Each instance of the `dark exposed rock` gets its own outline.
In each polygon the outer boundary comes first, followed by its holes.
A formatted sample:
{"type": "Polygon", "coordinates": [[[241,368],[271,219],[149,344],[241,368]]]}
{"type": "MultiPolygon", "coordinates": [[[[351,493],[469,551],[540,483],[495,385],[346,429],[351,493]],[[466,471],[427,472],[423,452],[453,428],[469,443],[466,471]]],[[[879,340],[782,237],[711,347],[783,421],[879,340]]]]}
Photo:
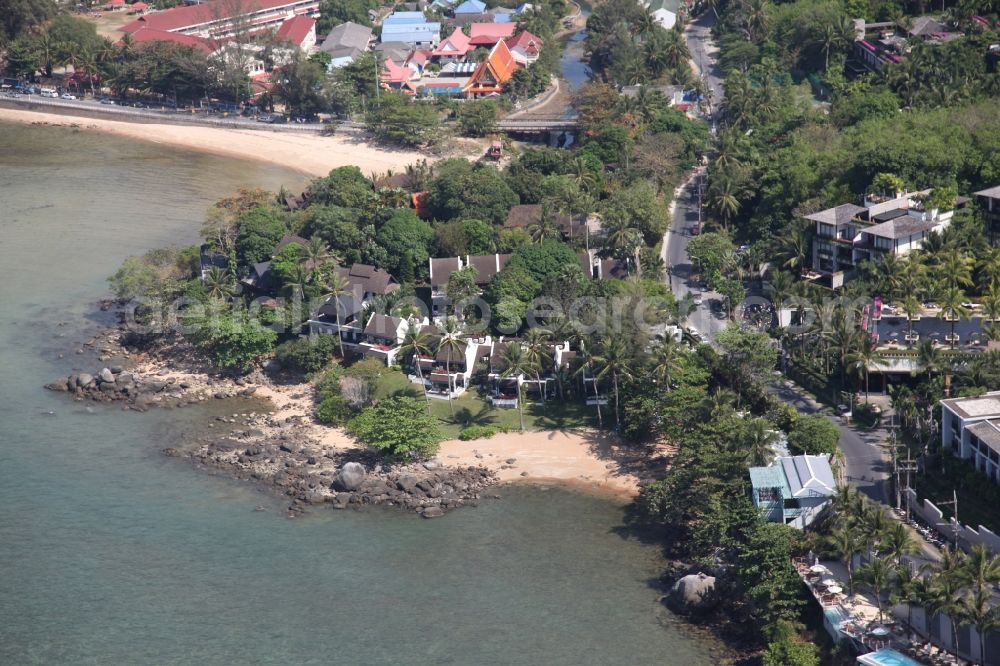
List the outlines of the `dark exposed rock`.
{"type": "Polygon", "coordinates": [[[667,604],[673,611],[681,613],[694,613],[707,611],[714,607],[719,601],[716,592],[716,578],[702,573],[697,573],[684,576],[676,581],[667,596],[667,604]]]}
{"type": "Polygon", "coordinates": [[[46,389],[59,392],[65,392],[70,390],[70,385],[68,379],[60,379],[62,380],[57,380],[45,385],[46,389]]]}
{"type": "Polygon", "coordinates": [[[334,480],[333,485],[335,489],[346,491],[355,491],[361,486],[365,479],[366,473],[364,466],[356,462],[347,462],[341,468],[334,480]]]}

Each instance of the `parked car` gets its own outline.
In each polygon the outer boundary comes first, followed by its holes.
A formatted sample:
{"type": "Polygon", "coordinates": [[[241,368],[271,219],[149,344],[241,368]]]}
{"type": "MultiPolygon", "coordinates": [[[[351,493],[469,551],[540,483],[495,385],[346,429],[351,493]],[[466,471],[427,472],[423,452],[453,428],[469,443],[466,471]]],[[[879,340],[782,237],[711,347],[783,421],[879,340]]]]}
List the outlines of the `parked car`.
{"type": "Polygon", "coordinates": [[[99,100],[101,104],[112,105],[116,104],[116,102],[112,99],[108,97],[103,97],[99,100]]]}
{"type": "Polygon", "coordinates": [[[689,232],[691,236],[698,236],[700,233],[700,226],[696,224],[697,225],[693,225],[689,228],[689,232]]]}
{"type": "Polygon", "coordinates": [[[64,93],[60,96],[62,99],[69,100],[76,100],[77,98],[74,94],[68,93],[64,93]]]}
{"type": "Polygon", "coordinates": [[[698,306],[702,305],[703,301],[703,295],[700,293],[695,293],[693,297],[693,303],[697,306],[698,306]]]}

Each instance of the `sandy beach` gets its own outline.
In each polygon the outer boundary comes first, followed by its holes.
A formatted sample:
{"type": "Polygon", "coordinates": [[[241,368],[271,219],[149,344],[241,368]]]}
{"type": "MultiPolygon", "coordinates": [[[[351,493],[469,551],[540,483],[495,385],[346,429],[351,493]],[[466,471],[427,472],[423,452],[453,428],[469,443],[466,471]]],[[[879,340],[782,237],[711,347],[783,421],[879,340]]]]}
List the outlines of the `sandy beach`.
{"type": "Polygon", "coordinates": [[[472,441],[451,440],[443,443],[438,458],[447,464],[478,465],[492,469],[503,482],[527,481],[534,482],[555,482],[630,497],[638,493],[639,477],[623,469],[614,441],[605,434],[590,430],[567,431],[542,431],[502,433],[488,439],[472,441]]]}
{"type": "Polygon", "coordinates": [[[127,122],[107,119],[79,117],[45,112],[0,108],[0,121],[31,124],[42,123],[63,126],[71,126],[113,134],[118,136],[243,159],[259,161],[286,167],[313,176],[324,175],[334,168],[350,165],[358,166],[364,174],[383,173],[389,169],[399,173],[407,165],[424,158],[434,162],[435,157],[416,151],[385,149],[366,142],[359,131],[342,129],[332,136],[321,136],[317,134],[219,128],[203,126],[127,122]]]}
{"type": "MultiPolygon", "coordinates": [[[[606,434],[594,430],[502,432],[491,438],[472,441],[451,440],[443,442],[437,458],[443,465],[485,467],[495,472],[501,482],[556,483],[605,494],[631,498],[638,494],[640,479],[638,471],[643,466],[645,455],[631,452],[606,434]]],[[[299,436],[312,442],[317,450],[326,453],[360,448],[358,444],[343,429],[320,424],[313,421],[312,388],[310,384],[275,384],[258,375],[250,385],[257,387],[253,397],[269,402],[272,408],[271,420],[278,423],[294,421],[299,436]]],[[[161,361],[146,360],[135,365],[134,372],[189,385],[192,392],[210,394],[220,389],[220,382],[209,384],[204,374],[170,368],[161,361]]],[[[665,464],[669,457],[669,450],[653,452],[665,464]]],[[[237,391],[243,388],[233,385],[230,390],[237,391]]]]}

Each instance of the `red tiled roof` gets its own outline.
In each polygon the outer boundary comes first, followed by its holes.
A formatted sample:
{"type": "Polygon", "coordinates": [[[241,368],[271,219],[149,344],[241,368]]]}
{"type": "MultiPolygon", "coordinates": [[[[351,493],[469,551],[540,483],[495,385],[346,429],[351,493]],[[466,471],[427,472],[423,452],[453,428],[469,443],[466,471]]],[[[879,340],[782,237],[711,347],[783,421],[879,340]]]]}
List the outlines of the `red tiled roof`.
{"type": "Polygon", "coordinates": [[[277,36],[298,46],[301,46],[316,24],[316,20],[307,16],[300,15],[284,21],[281,25],[277,32],[277,36]]]}
{"type": "Polygon", "coordinates": [[[431,55],[438,56],[464,55],[473,50],[470,44],[470,37],[464,34],[460,28],[456,28],[452,34],[440,42],[438,46],[431,55]],[[446,46],[451,47],[446,50],[446,46]]]}
{"type": "Polygon", "coordinates": [[[139,18],[123,26],[121,30],[126,33],[132,33],[144,27],[168,31],[175,31],[227,17],[238,11],[242,13],[278,8],[289,5],[295,4],[296,0],[248,0],[239,7],[229,7],[225,4],[219,4],[222,0],[200,4],[177,7],[162,11],[154,12],[139,18]]]}
{"type": "Polygon", "coordinates": [[[140,11],[145,10],[149,8],[148,4],[144,2],[136,2],[131,5],[130,8],[136,11],[140,11]]]}
{"type": "Polygon", "coordinates": [[[408,64],[412,62],[418,65],[424,65],[429,59],[431,55],[431,51],[424,49],[415,49],[410,55],[406,62],[408,64]]]}
{"type": "Polygon", "coordinates": [[[504,86],[510,79],[517,68],[517,64],[505,42],[501,40],[497,42],[487,58],[476,69],[463,89],[463,92],[472,93],[483,93],[502,92],[504,86]]]}
{"type": "Polygon", "coordinates": [[[512,50],[519,47],[530,53],[534,50],[535,53],[540,49],[544,41],[525,30],[506,40],[507,46],[512,50]]]}
{"type": "Polygon", "coordinates": [[[507,23],[475,23],[470,26],[470,44],[476,46],[490,46],[513,35],[517,24],[509,22],[507,23]]]}
{"type": "Polygon", "coordinates": [[[208,54],[212,53],[216,49],[216,44],[211,40],[199,37],[149,28],[143,28],[130,35],[133,44],[138,44],[159,41],[164,41],[194,48],[208,54]]]}
{"type": "Polygon", "coordinates": [[[389,83],[403,83],[407,82],[412,74],[412,71],[407,67],[396,65],[391,59],[387,58],[384,62],[384,72],[379,75],[380,80],[389,83]]]}
{"type": "Polygon", "coordinates": [[[116,7],[119,6],[124,6],[125,4],[125,0],[110,0],[108,4],[108,6],[116,7]]]}

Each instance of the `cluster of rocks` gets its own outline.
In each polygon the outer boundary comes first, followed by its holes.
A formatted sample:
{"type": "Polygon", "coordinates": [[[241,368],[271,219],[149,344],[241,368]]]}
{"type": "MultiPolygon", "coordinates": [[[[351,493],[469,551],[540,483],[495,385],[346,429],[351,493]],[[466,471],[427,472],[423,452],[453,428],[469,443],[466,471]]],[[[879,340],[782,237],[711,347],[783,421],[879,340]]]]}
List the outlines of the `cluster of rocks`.
{"type": "Polygon", "coordinates": [[[70,375],[47,384],[45,388],[56,391],[71,392],[79,399],[87,399],[101,401],[110,401],[123,400],[139,405],[148,397],[161,393],[171,385],[169,381],[140,377],[129,372],[119,365],[105,367],[96,373],[82,373],[70,375]]]}
{"type": "Polygon", "coordinates": [[[223,391],[196,387],[185,381],[179,381],[173,377],[144,376],[127,370],[120,364],[102,368],[99,372],[73,374],[46,384],[44,388],[55,391],[72,393],[77,400],[90,400],[104,402],[118,401],[126,403],[126,407],[142,411],[153,405],[180,407],[205,401],[208,397],[219,399],[234,397],[250,397],[257,391],[257,386],[248,386],[242,383],[234,387],[228,385],[223,391]]]}
{"type": "Polygon", "coordinates": [[[256,480],[291,498],[290,514],[300,513],[309,506],[327,504],[336,509],[357,508],[373,505],[395,506],[416,512],[427,518],[437,517],[452,509],[474,502],[482,498],[484,490],[497,483],[495,473],[483,467],[445,467],[435,460],[404,465],[391,465],[362,450],[343,450],[326,448],[301,436],[293,426],[282,432],[267,434],[256,428],[236,432],[224,437],[205,440],[190,451],[167,450],[168,455],[187,455],[199,463],[226,471],[238,478],[256,480]]]}

